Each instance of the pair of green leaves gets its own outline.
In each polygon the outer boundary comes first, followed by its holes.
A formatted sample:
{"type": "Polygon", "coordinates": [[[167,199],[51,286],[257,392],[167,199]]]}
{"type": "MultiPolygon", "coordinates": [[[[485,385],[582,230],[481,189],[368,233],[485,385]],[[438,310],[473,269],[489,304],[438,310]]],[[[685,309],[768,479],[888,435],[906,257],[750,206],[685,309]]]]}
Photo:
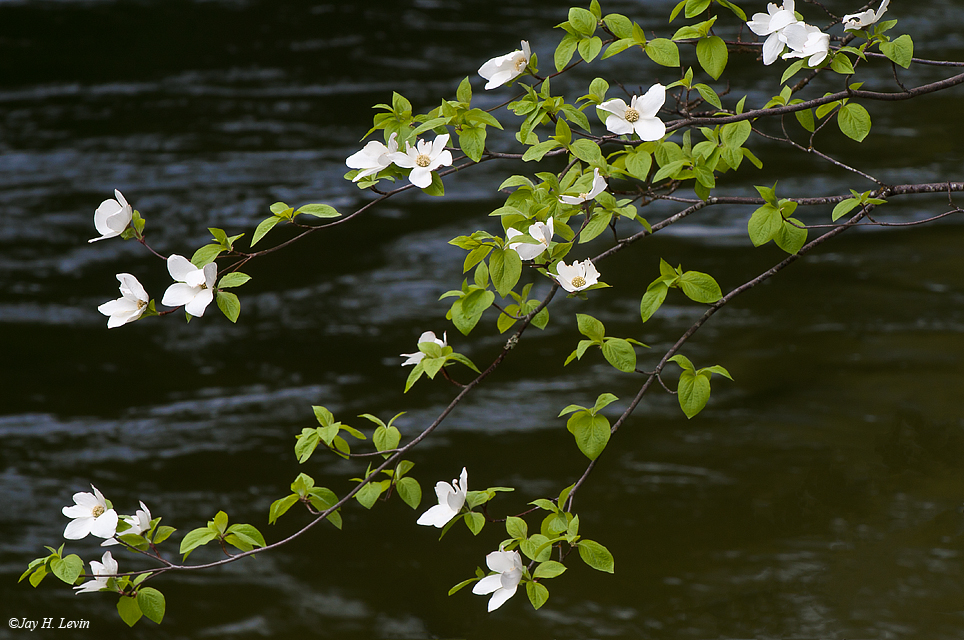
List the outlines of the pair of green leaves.
{"type": "Polygon", "coordinates": [[[697,58],[703,70],[715,80],[719,78],[724,70],[728,61],[728,48],[720,36],[710,35],[710,31],[718,16],[714,16],[708,20],[693,25],[689,25],[679,28],[672,38],[673,41],[696,39],[697,58]]]}
{"type": "Polygon", "coordinates": [[[118,613],[124,622],[131,627],[135,624],[144,616],[156,623],[160,624],[166,612],[166,600],[163,594],[155,588],[149,587],[135,588],[138,584],[150,574],[141,574],[134,579],[131,584],[136,590],[121,596],[117,604],[118,613]]]}
{"type": "Polygon", "coordinates": [[[886,200],[878,198],[871,197],[871,191],[859,193],[851,188],[852,197],[839,202],[834,208],[832,212],[832,220],[836,221],[840,218],[856,208],[868,205],[878,205],[886,203],[886,200]]]}
{"type": "Polygon", "coordinates": [[[807,241],[808,231],[803,227],[803,223],[791,216],[797,207],[797,203],[787,199],[776,199],[775,184],[773,188],[759,186],[755,187],[766,202],[752,214],[748,222],[748,232],[752,243],[756,246],[761,246],[772,240],[780,248],[790,254],[796,254],[807,241]]]}
{"type": "Polygon", "coordinates": [[[29,582],[35,589],[48,574],[52,574],[69,585],[74,585],[83,571],[83,560],[75,554],[63,556],[63,543],[58,550],[48,546],[46,547],[51,553],[47,556],[35,559],[30,562],[27,569],[20,577],[18,583],[28,577],[29,582]]]}
{"type": "MultiPolygon", "coordinates": [[[[295,504],[299,502],[310,504],[317,512],[324,512],[338,503],[338,497],[334,492],[324,487],[316,487],[314,479],[304,473],[300,473],[291,485],[292,494],[274,501],[269,509],[269,524],[273,524],[295,504]]],[[[342,517],[337,510],[327,516],[327,520],[337,528],[342,529],[342,517]]]]}
{"type": "Polygon", "coordinates": [[[367,439],[363,433],[352,427],[334,420],[333,414],[326,408],[322,406],[312,406],[314,415],[321,426],[316,428],[304,428],[301,434],[296,436],[295,455],[301,465],[308,460],[320,442],[346,460],[350,451],[350,447],[345,439],[340,436],[340,432],[344,431],[357,439],[363,440],[367,439]]]}
{"type": "MultiPolygon", "coordinates": [[[[533,312],[540,304],[540,300],[529,300],[528,297],[533,284],[528,282],[522,289],[521,295],[513,291],[509,292],[510,296],[515,300],[516,304],[507,305],[504,313],[500,313],[497,322],[497,327],[500,333],[504,333],[518,321],[513,316],[524,317],[533,312]]],[[[530,320],[532,325],[540,329],[545,329],[549,320],[549,312],[546,306],[530,320]]]]}
{"type": "Polygon", "coordinates": [[[707,274],[696,271],[689,271],[683,272],[681,266],[674,268],[664,260],[660,258],[660,276],[649,285],[641,300],[640,307],[642,322],[648,321],[662,305],[670,288],[680,288],[687,297],[696,302],[709,304],[719,301],[722,297],[721,289],[715,279],[707,274]]]}
{"type": "Polygon", "coordinates": [[[602,322],[586,314],[576,314],[578,330],[588,339],[580,340],[576,348],[565,361],[564,366],[577,359],[579,360],[591,346],[599,346],[605,358],[617,370],[629,373],[634,372],[636,367],[636,355],[633,345],[649,348],[644,344],[632,338],[617,338],[605,336],[605,328],[602,322]]]}
{"type": "Polygon", "coordinates": [[[579,450],[591,460],[595,460],[604,450],[611,436],[611,428],[608,419],[598,412],[619,398],[609,393],[602,393],[597,399],[593,407],[589,408],[574,404],[569,405],[561,411],[558,417],[572,413],[567,422],[567,428],[573,435],[579,450]]]}
{"type": "Polygon", "coordinates": [[[720,365],[716,365],[696,370],[693,364],[687,357],[678,354],[670,358],[670,361],[677,363],[682,369],[677,390],[678,399],[680,406],[687,418],[691,418],[698,414],[704,408],[708,401],[711,393],[710,380],[713,373],[719,374],[731,380],[732,378],[728,371],[720,365]]]}
{"type": "Polygon", "coordinates": [[[251,241],[251,248],[275,226],[281,222],[292,222],[297,215],[304,214],[319,218],[336,218],[342,215],[329,205],[323,204],[310,204],[304,205],[296,210],[283,202],[276,202],[269,207],[273,215],[262,221],[257,227],[251,241]]]}
{"type": "Polygon", "coordinates": [[[231,545],[244,552],[249,551],[256,547],[265,547],[265,541],[262,534],[253,526],[249,524],[235,524],[228,526],[228,517],[225,512],[219,511],[212,520],[208,522],[207,526],[190,531],[182,540],[179,551],[185,560],[193,550],[216,539],[225,544],[231,545]]]}
{"type": "MultiPolygon", "coordinates": [[[[367,509],[371,509],[380,496],[394,486],[396,491],[404,502],[413,509],[417,508],[421,502],[422,492],[418,481],[411,477],[406,477],[407,473],[414,467],[414,463],[403,459],[392,469],[384,469],[381,473],[387,475],[388,479],[377,481],[371,480],[355,494],[356,500],[367,509]]],[[[370,464],[366,474],[366,480],[372,473],[370,464]]],[[[351,478],[356,482],[363,482],[363,478],[351,478]]]]}
{"type": "Polygon", "coordinates": [[[668,67],[679,67],[679,53],[677,45],[670,40],[663,38],[657,38],[648,41],[643,30],[639,25],[620,14],[609,14],[603,18],[603,22],[617,40],[611,43],[601,58],[606,59],[635,46],[640,46],[650,59],[657,64],[668,67]]]}

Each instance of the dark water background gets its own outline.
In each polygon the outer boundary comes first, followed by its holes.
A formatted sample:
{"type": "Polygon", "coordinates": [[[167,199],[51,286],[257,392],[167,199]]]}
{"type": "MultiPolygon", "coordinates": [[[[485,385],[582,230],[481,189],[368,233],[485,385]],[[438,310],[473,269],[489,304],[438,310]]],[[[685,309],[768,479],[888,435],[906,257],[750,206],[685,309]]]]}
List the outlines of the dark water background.
{"type": "MultiPolygon", "coordinates": [[[[310,404],[323,404],[355,427],[364,411],[387,417],[404,410],[403,432],[416,433],[453,394],[442,384],[421,384],[403,398],[400,358],[422,330],[449,331],[452,344],[478,362],[490,361],[502,343],[489,316],[469,340],[447,327],[438,294],[459,284],[461,252],[445,243],[455,235],[494,225],[485,215],[501,202],[494,188],[505,174],[532,169],[494,163],[446,179],[447,197],[400,196],[358,221],[250,265],[240,324],[230,325],[215,309],[189,326],[171,316],[108,331],[95,306],[117,296],[115,272],[133,272],[157,299],[170,281],[162,263],[134,243],[112,240],[90,245],[92,210],[117,187],[147,218],[151,242],[162,252],[191,255],[213,225],[249,235],[272,202],[326,202],[348,212],[369,198],[340,177],[371,121],[371,106],[398,90],[425,111],[485,62],[529,39],[547,70],[567,5],[556,2],[497,3],[468,0],[345,3],[144,1],[134,2],[0,2],[0,603],[6,617],[90,619],[92,635],[149,638],[962,638],[964,391],[964,229],[955,221],[913,230],[850,232],[719,313],[684,349],[696,363],[726,365],[737,382],[716,381],[710,407],[688,422],[667,393],[652,393],[613,442],[577,501],[585,535],[602,541],[616,554],[616,575],[595,573],[575,561],[568,575],[552,581],[549,604],[534,613],[521,594],[493,615],[468,592],[445,596],[504,536],[492,525],[474,540],[460,527],[439,543],[401,503],[345,509],[345,531],[322,528],[280,551],[218,570],[159,579],[170,609],[161,628],[145,620],[127,631],[106,594],[74,595],[51,577],[37,590],[14,583],[28,561],[62,540],[62,506],[92,482],[128,514],[140,499],[182,532],[204,524],[219,508],[278,540],[304,521],[293,513],[271,527],[267,509],[301,469],[341,494],[358,469],[318,454],[303,470],[292,458],[293,435],[312,423],[310,404]]],[[[744,231],[751,209],[718,206],[599,266],[617,292],[554,304],[549,330],[531,333],[494,376],[412,458],[424,489],[468,466],[471,487],[515,486],[499,506],[511,513],[573,481],[584,465],[556,413],[568,402],[590,403],[603,390],[629,401],[640,383],[591,357],[562,371],[558,366],[576,341],[572,312],[591,311],[613,335],[632,335],[655,347],[641,362],[649,366],[701,312],[674,296],[656,319],[640,325],[636,295],[655,275],[659,258],[713,274],[728,291],[781,259],[775,247],[752,249],[744,231]]],[[[823,148],[891,183],[962,179],[961,90],[904,103],[871,106],[874,132],[861,146],[828,132],[823,148]]],[[[766,171],[745,170],[721,192],[736,193],[780,179],[781,194],[812,195],[872,186],[771,143],[756,141],[766,171]]],[[[895,3],[889,13],[916,41],[918,55],[964,60],[960,2],[895,3]]],[[[599,71],[580,71],[554,85],[575,98],[598,72],[633,86],[674,81],[672,73],[636,56],[621,56],[599,71]]],[[[735,55],[731,63],[754,104],[762,104],[781,71],[735,55]]],[[[670,2],[604,2],[604,12],[621,11],[663,35],[670,2]]],[[[910,220],[944,211],[945,197],[891,202],[880,213],[887,220],[910,220]]],[[[475,76],[476,101],[485,108],[506,98],[506,90],[484,93],[475,76]]],[[[90,538],[67,547],[89,560],[102,553],[90,538]]],[[[889,69],[877,65],[867,85],[887,88],[889,69]]],[[[939,69],[901,74],[919,83],[943,76],[939,69]]],[[[644,213],[653,222],[675,209],[661,205],[644,213]]],[[[826,222],[830,211],[814,211],[805,220],[826,222]]],[[[140,565],[121,552],[122,570],[140,565]]],[[[813,92],[839,88],[828,79],[813,92]]],[[[0,637],[24,636],[3,627],[0,637]]]]}

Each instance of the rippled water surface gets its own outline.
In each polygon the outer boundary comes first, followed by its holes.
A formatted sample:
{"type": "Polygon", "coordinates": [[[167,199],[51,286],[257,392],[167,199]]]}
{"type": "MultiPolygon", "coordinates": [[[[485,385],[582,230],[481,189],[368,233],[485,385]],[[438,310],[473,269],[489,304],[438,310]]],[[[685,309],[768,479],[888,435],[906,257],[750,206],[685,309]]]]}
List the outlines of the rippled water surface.
{"type": "MultiPolygon", "coordinates": [[[[300,468],[293,458],[293,435],[312,423],[311,404],[322,404],[356,427],[358,414],[395,415],[405,435],[416,434],[452,399],[451,387],[422,383],[404,397],[399,357],[423,330],[449,331],[450,342],[477,362],[491,361],[503,343],[488,316],[469,340],[447,325],[438,295],[459,285],[462,251],[446,243],[452,236],[498,225],[487,214],[502,203],[495,186],[521,165],[492,163],[446,178],[446,199],[403,194],[365,217],[250,264],[237,326],[214,311],[186,326],[178,317],[151,318],[108,332],[96,305],[116,296],[115,272],[132,272],[158,299],[170,280],[162,263],[134,242],[88,243],[94,207],[118,187],[147,218],[150,242],[162,253],[191,254],[215,227],[249,235],[273,202],[325,202],[349,212],[370,199],[341,176],[371,122],[371,106],[401,91],[419,110],[431,109],[484,61],[529,39],[547,70],[567,5],[555,2],[495,3],[467,0],[344,3],[148,0],[137,2],[0,2],[0,505],[0,608],[8,617],[89,619],[95,635],[148,638],[964,638],[962,365],[964,358],[964,229],[957,221],[897,231],[851,231],[737,300],[700,330],[684,351],[696,362],[726,365],[736,382],[714,378],[712,403],[690,422],[667,393],[650,394],[612,443],[577,500],[584,535],[605,542],[617,559],[612,577],[580,566],[554,581],[548,605],[534,613],[520,594],[493,615],[469,592],[446,596],[503,538],[493,525],[473,539],[460,527],[438,542],[400,502],[344,509],[344,531],[321,526],[286,548],[217,570],[159,578],[169,606],[163,625],[122,626],[106,593],[75,596],[48,579],[38,590],[14,584],[28,561],[62,539],[62,506],[92,482],[127,513],[141,500],[182,532],[204,524],[219,508],[278,539],[305,522],[295,512],[269,527],[267,509],[302,469],[341,494],[360,468],[318,454],[300,468]]],[[[424,489],[468,466],[471,487],[516,486],[496,507],[511,513],[573,481],[585,468],[557,412],[609,390],[626,403],[640,383],[592,357],[559,369],[577,339],[571,314],[587,310],[605,322],[610,335],[634,336],[654,348],[641,362],[649,367],[702,312],[672,295],[658,317],[641,326],[635,292],[655,276],[659,258],[713,274],[728,291],[782,259],[773,246],[752,250],[745,233],[749,207],[709,208],[600,267],[614,292],[554,302],[548,330],[528,333],[509,359],[411,456],[424,489]]],[[[961,179],[960,88],[913,102],[869,106],[875,129],[862,146],[828,133],[823,148],[890,183],[961,179]]],[[[779,179],[782,194],[844,193],[873,186],[762,140],[753,147],[767,169],[743,171],[721,191],[735,194],[779,179]]],[[[964,59],[964,4],[931,1],[890,7],[923,56],[964,59]]],[[[620,56],[599,71],[579,69],[552,85],[574,98],[597,73],[640,87],[676,77],[640,57],[620,56]]],[[[749,103],[763,104],[780,71],[733,55],[749,103]]],[[[671,2],[603,2],[664,36],[671,2]]],[[[882,219],[916,220],[945,210],[946,197],[888,203],[882,219]]],[[[508,90],[485,92],[475,76],[476,102],[485,109],[501,103],[508,90]]],[[[928,67],[903,79],[917,84],[950,74],[928,67]]],[[[90,539],[68,546],[88,560],[101,554],[90,539]]],[[[865,78],[886,91],[890,70],[882,67],[865,78]]],[[[664,204],[644,212],[652,223],[677,210],[664,204]]],[[[839,90],[839,80],[818,81],[814,91],[839,90]]],[[[120,553],[122,570],[146,566],[120,553]]],[[[826,222],[829,211],[813,211],[805,220],[826,222]]],[[[192,558],[214,560],[215,550],[201,549],[192,558]]],[[[279,226],[267,243],[292,236],[279,226]]],[[[840,15],[858,7],[832,3],[840,15]]],[[[1,628],[0,638],[27,633],[1,628]]]]}

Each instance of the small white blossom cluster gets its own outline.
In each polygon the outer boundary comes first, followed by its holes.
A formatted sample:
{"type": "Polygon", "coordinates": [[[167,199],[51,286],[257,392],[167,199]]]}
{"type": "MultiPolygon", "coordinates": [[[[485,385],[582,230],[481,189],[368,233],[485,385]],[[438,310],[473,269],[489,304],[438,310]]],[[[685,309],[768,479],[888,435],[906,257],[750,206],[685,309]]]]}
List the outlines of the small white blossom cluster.
{"type": "MultiPolygon", "coordinates": [[[[784,0],[783,5],[779,7],[773,3],[768,4],[768,13],[755,13],[747,25],[755,34],[766,37],[763,47],[763,61],[766,66],[772,64],[787,46],[790,50],[782,55],[783,59],[798,58],[806,58],[810,67],[817,67],[829,56],[829,35],[822,32],[818,28],[797,19],[794,10],[794,0],[784,0]]],[[[890,0],[884,0],[877,11],[869,10],[856,14],[845,15],[841,21],[845,30],[860,30],[878,22],[887,9],[890,0]]]]}
{"type": "MultiPolygon", "coordinates": [[[[500,549],[485,556],[487,565],[494,573],[478,581],[471,591],[478,595],[492,594],[487,607],[489,612],[496,610],[515,594],[524,574],[521,556],[518,551],[504,551],[500,549]]],[[[467,471],[464,467],[459,478],[453,479],[451,483],[441,481],[436,484],[435,490],[439,503],[428,510],[419,517],[416,524],[442,528],[460,514],[465,503],[467,492],[467,471]]]]}
{"type": "MultiPolygon", "coordinates": [[[[206,308],[214,299],[214,286],[218,268],[212,263],[198,269],[189,260],[179,255],[173,254],[167,258],[168,271],[176,283],[168,287],[160,303],[172,307],[184,306],[187,313],[195,317],[202,316],[206,308]]],[[[120,284],[121,297],[98,306],[98,311],[108,317],[108,328],[114,328],[138,320],[147,310],[151,299],[136,277],[128,273],[120,273],[115,275],[120,284]]],[[[105,200],[94,212],[94,227],[101,233],[100,237],[88,241],[93,242],[121,235],[132,222],[133,210],[119,190],[115,190],[116,199],[105,200]]]]}
{"type": "Polygon", "coordinates": [[[443,166],[449,166],[453,163],[452,153],[444,148],[450,138],[449,134],[443,134],[436,137],[434,141],[417,140],[414,147],[406,140],[406,150],[402,152],[398,150],[397,133],[392,133],[387,145],[374,141],[369,142],[364,148],[346,159],[346,164],[349,168],[361,170],[353,179],[354,183],[365,177],[376,174],[394,164],[399,167],[411,169],[409,179],[412,184],[420,188],[428,188],[432,183],[432,172],[443,166]]]}
{"type": "MultiPolygon", "coordinates": [[[[136,511],[134,516],[119,516],[99,490],[91,484],[93,492],[78,492],[73,495],[74,505],[64,507],[61,512],[71,519],[64,531],[64,538],[70,540],[79,540],[91,535],[105,539],[101,546],[117,545],[117,524],[122,521],[129,526],[122,533],[140,535],[150,530],[152,516],[146,505],[141,500],[140,505],[141,509],[136,511]]],[[[103,556],[101,562],[94,561],[90,562],[94,579],[74,587],[77,593],[94,592],[108,588],[109,579],[118,573],[118,565],[108,550],[103,556]]]]}

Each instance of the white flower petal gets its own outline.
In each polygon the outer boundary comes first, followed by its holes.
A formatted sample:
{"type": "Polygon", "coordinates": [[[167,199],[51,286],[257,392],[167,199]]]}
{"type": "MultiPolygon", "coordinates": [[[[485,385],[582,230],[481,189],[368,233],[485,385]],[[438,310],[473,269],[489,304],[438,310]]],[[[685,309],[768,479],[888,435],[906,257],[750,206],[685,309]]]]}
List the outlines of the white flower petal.
{"type": "Polygon", "coordinates": [[[646,141],[653,141],[660,140],[665,134],[666,129],[664,123],[659,119],[654,117],[650,118],[642,117],[632,127],[641,140],[646,141]]]}
{"type": "Polygon", "coordinates": [[[117,513],[113,509],[109,509],[100,516],[94,519],[90,527],[91,534],[103,538],[110,538],[115,535],[118,519],[117,513]]]}
{"type": "Polygon", "coordinates": [[[64,538],[70,540],[78,540],[86,537],[90,532],[94,519],[92,516],[76,518],[67,524],[64,533],[64,538]]]}
{"type": "Polygon", "coordinates": [[[161,300],[161,304],[170,307],[177,307],[185,305],[192,301],[201,290],[199,287],[192,287],[183,283],[177,283],[168,287],[161,300]]]}
{"type": "Polygon", "coordinates": [[[214,293],[212,289],[201,289],[193,299],[185,305],[185,311],[192,316],[197,317],[202,317],[207,306],[213,301],[214,293]]]}
{"type": "Polygon", "coordinates": [[[435,505],[428,510],[419,517],[416,524],[428,526],[434,526],[437,528],[442,528],[457,514],[446,506],[442,505],[435,505]]]}
{"type": "Polygon", "coordinates": [[[617,115],[610,115],[606,120],[605,125],[608,131],[617,135],[627,135],[632,133],[634,129],[632,124],[628,122],[625,118],[617,115]]]}
{"type": "Polygon", "coordinates": [[[487,576],[478,581],[473,587],[472,592],[477,595],[486,595],[502,588],[501,575],[496,574],[487,576]]]}
{"type": "Polygon", "coordinates": [[[502,588],[494,592],[488,603],[487,610],[491,612],[499,608],[516,593],[516,589],[508,589],[502,588]]]}
{"type": "Polygon", "coordinates": [[[650,118],[655,117],[660,108],[665,104],[665,88],[661,83],[656,83],[637,101],[635,101],[635,106],[637,110],[642,118],[650,118]]]}
{"type": "Polygon", "coordinates": [[[622,99],[612,99],[602,103],[598,107],[599,109],[621,117],[625,117],[625,113],[628,107],[622,99]]]}
{"type": "Polygon", "coordinates": [[[185,282],[185,277],[198,269],[187,259],[182,256],[175,254],[171,254],[167,260],[167,264],[169,273],[173,279],[179,282],[185,282]]]}
{"type": "Polygon", "coordinates": [[[415,166],[412,170],[409,176],[410,182],[417,187],[422,188],[428,188],[432,183],[432,172],[426,167],[415,166]]]}

